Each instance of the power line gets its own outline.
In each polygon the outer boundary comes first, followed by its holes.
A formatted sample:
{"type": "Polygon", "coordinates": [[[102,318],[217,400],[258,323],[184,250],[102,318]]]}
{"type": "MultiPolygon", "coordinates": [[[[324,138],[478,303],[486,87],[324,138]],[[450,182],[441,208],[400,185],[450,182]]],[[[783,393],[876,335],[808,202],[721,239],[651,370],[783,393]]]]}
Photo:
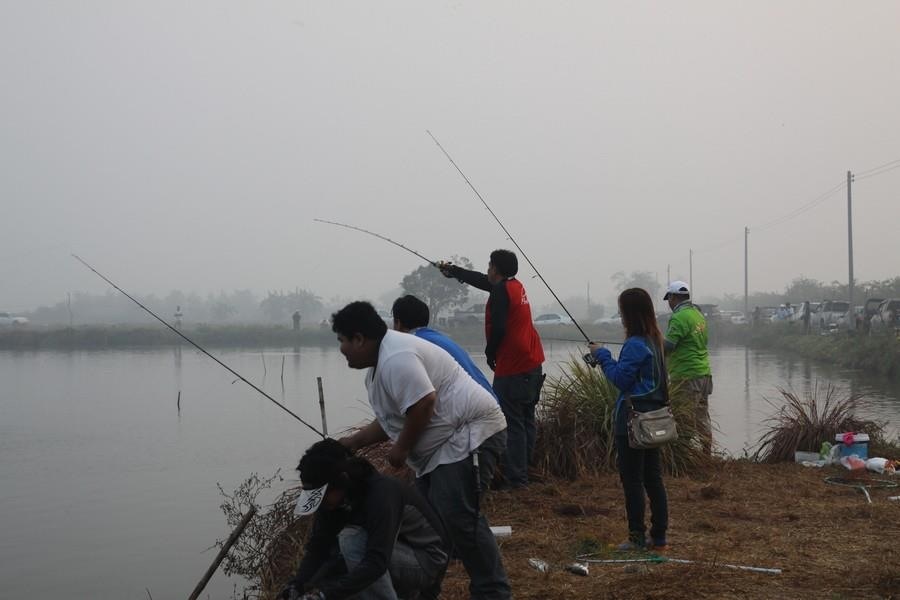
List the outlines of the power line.
{"type": "Polygon", "coordinates": [[[793,219],[814,208],[845,187],[846,183],[842,181],[827,191],[821,194],[812,200],[806,203],[786,214],[756,226],[750,227],[751,231],[760,232],[771,228],[793,219]]]}
{"type": "MultiPolygon", "coordinates": [[[[854,174],[855,180],[865,179],[877,176],[896,169],[900,168],[900,164],[895,164],[895,165],[881,170],[876,172],[867,172],[869,174],[861,175],[854,174]]],[[[899,163],[900,161],[893,161],[899,163]]],[[[876,169],[871,170],[876,171],[876,169]]]]}
{"type": "MultiPolygon", "coordinates": [[[[864,176],[870,176],[869,174],[891,165],[897,165],[886,170],[889,170],[900,167],[900,159],[897,159],[870,169],[853,174],[857,178],[864,176]]],[[[871,175],[874,176],[875,174],[871,175]]]]}

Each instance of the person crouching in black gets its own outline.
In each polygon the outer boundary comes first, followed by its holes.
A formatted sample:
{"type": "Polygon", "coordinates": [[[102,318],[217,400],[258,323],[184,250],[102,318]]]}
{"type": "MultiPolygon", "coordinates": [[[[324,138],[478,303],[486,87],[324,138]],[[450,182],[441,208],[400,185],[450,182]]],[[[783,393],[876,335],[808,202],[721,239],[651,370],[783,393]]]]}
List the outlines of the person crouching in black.
{"type": "Polygon", "coordinates": [[[281,594],[281,598],[301,598],[305,600],[338,600],[352,596],[361,600],[412,598],[427,600],[438,598],[441,584],[448,562],[449,544],[438,515],[415,489],[395,478],[380,474],[369,461],[354,455],[337,440],[325,439],[311,446],[302,457],[298,466],[302,488],[295,513],[301,516],[315,513],[315,518],[298,571],[281,594]]]}

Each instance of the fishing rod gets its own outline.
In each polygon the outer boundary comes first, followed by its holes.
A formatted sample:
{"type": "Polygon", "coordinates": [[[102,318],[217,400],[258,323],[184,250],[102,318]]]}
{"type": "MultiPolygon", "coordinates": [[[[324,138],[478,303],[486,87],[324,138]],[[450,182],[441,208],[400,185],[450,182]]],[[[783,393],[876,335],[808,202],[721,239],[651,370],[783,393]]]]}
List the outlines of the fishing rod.
{"type": "MultiPolygon", "coordinates": [[[[540,336],[542,340],[565,342],[580,343],[583,341],[581,340],[565,338],[556,338],[540,336]]],[[[600,340],[592,340],[592,343],[607,345],[624,345],[624,342],[620,342],[600,340]]]]}
{"type": "Polygon", "coordinates": [[[407,251],[424,260],[433,266],[437,266],[436,262],[424,256],[418,252],[398,242],[379,234],[356,226],[346,224],[322,219],[315,218],[312,220],[319,222],[333,225],[355,230],[371,235],[382,240],[386,241],[407,251]]]}
{"type": "Polygon", "coordinates": [[[80,262],[86,267],[153,317],[179,336],[255,390],[313,431],[324,438],[328,437],[327,436],[255,385],[242,376],[173,326],[157,315],[143,304],[122,289],[102,274],[76,254],[70,255],[80,262]]]}
{"type": "Polygon", "coordinates": [[[592,341],[569,311],[526,254],[513,237],[468,178],[449,154],[430,131],[426,130],[428,134],[437,145],[473,191],[500,226],[511,242],[512,242],[556,300],[570,318],[589,345],[592,341]]]}

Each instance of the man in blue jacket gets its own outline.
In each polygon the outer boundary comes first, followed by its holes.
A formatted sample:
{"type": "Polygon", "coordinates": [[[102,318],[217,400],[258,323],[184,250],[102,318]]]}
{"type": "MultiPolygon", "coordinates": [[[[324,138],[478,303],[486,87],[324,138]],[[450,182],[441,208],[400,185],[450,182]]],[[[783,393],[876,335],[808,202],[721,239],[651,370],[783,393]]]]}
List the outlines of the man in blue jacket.
{"type": "Polygon", "coordinates": [[[393,324],[394,330],[415,335],[432,343],[448,352],[456,361],[475,381],[489,392],[496,398],[496,394],[486,377],[473,361],[467,352],[448,336],[429,327],[430,311],[427,304],[413,295],[407,295],[396,299],[392,307],[393,324]]]}

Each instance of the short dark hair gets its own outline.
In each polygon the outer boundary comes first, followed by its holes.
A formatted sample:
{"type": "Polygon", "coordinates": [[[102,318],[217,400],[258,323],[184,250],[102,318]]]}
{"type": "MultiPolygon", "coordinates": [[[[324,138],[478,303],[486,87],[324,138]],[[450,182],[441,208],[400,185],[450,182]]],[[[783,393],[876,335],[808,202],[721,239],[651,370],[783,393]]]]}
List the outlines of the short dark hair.
{"type": "Polygon", "coordinates": [[[332,331],[347,338],[352,337],[356,334],[361,334],[365,339],[380,340],[384,337],[387,331],[387,325],[374,308],[371,303],[364,301],[356,301],[350,303],[340,310],[332,314],[332,331]]]}
{"type": "Polygon", "coordinates": [[[303,484],[308,487],[320,487],[337,479],[339,473],[343,471],[342,466],[352,455],[349,449],[339,442],[331,438],[326,438],[314,444],[308,448],[300,460],[297,469],[300,473],[300,477],[303,484]]]}
{"type": "Polygon", "coordinates": [[[501,249],[497,249],[490,254],[490,263],[494,265],[498,272],[505,277],[513,277],[517,274],[518,268],[518,262],[516,254],[509,250],[501,249]]]}
{"type": "Polygon", "coordinates": [[[430,318],[430,311],[428,305],[418,298],[412,295],[405,295],[394,301],[392,308],[392,316],[405,328],[412,329],[427,326],[430,318]]]}
{"type": "Polygon", "coordinates": [[[327,438],[314,444],[306,450],[297,467],[303,487],[316,488],[326,484],[358,492],[364,486],[364,482],[375,470],[374,466],[365,458],[354,456],[350,450],[338,441],[331,438],[327,438]]]}

